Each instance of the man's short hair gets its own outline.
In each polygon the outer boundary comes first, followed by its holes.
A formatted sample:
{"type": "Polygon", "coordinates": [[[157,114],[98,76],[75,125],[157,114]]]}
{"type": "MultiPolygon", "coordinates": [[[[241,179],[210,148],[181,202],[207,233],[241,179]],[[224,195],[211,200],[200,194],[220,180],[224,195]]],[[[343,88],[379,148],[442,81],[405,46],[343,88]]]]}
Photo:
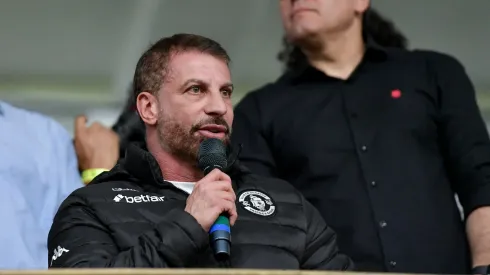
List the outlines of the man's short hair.
{"type": "Polygon", "coordinates": [[[168,71],[168,64],[172,56],[179,53],[186,52],[195,51],[211,55],[222,60],[229,65],[230,59],[225,49],[217,42],[209,38],[203,36],[192,34],[185,34],[176,34],[170,37],[166,37],[161,39],[151,46],[148,50],[143,53],[138,62],[135,71],[133,82],[133,98],[135,101],[139,93],[146,91],[155,94],[160,88],[168,71]]]}

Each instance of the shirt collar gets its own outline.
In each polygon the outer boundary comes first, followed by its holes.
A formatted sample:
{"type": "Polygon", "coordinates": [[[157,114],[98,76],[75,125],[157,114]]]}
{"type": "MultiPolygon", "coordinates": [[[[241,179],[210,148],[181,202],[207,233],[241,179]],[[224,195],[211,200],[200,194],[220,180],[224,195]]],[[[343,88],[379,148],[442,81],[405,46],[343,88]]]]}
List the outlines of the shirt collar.
{"type": "Polygon", "coordinates": [[[366,52],[365,56],[370,60],[375,61],[382,61],[386,60],[388,53],[386,48],[382,46],[377,43],[371,38],[368,37],[366,40],[366,52]]]}
{"type": "MultiPolygon", "coordinates": [[[[309,79],[315,79],[318,77],[324,79],[325,75],[307,63],[304,64],[304,65],[296,69],[294,69],[285,74],[285,78],[293,81],[293,83],[301,82],[306,76],[308,80],[309,79]]],[[[387,49],[378,44],[373,40],[367,37],[366,42],[366,49],[364,57],[362,62],[380,62],[385,61],[388,56],[387,49]]]]}
{"type": "Polygon", "coordinates": [[[4,109],[2,105],[2,103],[0,100],[0,116],[4,116],[4,109]]]}

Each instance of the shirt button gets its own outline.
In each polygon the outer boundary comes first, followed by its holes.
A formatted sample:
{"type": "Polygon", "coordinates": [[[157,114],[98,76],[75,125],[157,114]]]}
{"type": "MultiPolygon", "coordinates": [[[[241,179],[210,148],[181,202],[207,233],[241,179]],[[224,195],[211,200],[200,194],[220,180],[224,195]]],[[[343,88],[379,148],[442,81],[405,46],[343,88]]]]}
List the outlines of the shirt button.
{"type": "Polygon", "coordinates": [[[395,268],[397,263],[396,261],[390,261],[389,263],[390,267],[395,268]]]}
{"type": "Polygon", "coordinates": [[[385,221],[380,221],[379,224],[381,228],[383,228],[387,226],[387,222],[385,221]]]}
{"type": "Polygon", "coordinates": [[[377,185],[376,181],[372,181],[371,184],[371,186],[375,187],[377,185]]]}
{"type": "Polygon", "coordinates": [[[367,150],[367,146],[363,145],[362,147],[361,145],[361,151],[366,152],[367,150]]]}

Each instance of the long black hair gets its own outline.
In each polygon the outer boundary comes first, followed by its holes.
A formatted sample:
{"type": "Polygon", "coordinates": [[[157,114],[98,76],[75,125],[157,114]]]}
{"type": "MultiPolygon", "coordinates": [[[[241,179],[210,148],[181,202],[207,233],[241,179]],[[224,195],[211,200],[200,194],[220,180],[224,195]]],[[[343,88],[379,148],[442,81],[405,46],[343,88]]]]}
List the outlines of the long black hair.
{"type": "MultiPolygon", "coordinates": [[[[365,41],[369,39],[381,46],[386,47],[392,47],[406,49],[408,46],[408,41],[404,34],[399,31],[392,21],[384,17],[373,8],[369,8],[363,15],[363,37],[365,41]]],[[[286,70],[294,69],[306,65],[307,59],[299,47],[292,44],[284,37],[283,40],[283,48],[279,53],[277,57],[284,65],[286,70]]]]}

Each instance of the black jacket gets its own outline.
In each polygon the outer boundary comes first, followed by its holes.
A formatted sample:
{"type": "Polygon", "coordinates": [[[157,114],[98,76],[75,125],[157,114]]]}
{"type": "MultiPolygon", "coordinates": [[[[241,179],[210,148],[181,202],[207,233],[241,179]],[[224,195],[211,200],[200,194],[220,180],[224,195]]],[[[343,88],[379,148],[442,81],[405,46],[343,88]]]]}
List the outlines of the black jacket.
{"type": "MultiPolygon", "coordinates": [[[[208,242],[208,235],[191,215],[184,211],[188,194],[164,181],[157,163],[149,152],[136,147],[129,147],[126,158],[109,172],[101,174],[89,185],[73,192],[62,204],[55,217],[48,239],[49,256],[48,263],[50,267],[217,267],[208,242]]],[[[335,234],[325,223],[316,210],[290,185],[280,180],[264,178],[252,174],[234,163],[229,171],[237,197],[238,220],[232,228],[231,267],[240,268],[352,270],[352,263],[349,258],[338,253],[335,234]],[[267,203],[262,205],[262,209],[251,204],[249,191],[253,191],[267,203]],[[238,202],[241,195],[248,204],[238,202]]]]}

